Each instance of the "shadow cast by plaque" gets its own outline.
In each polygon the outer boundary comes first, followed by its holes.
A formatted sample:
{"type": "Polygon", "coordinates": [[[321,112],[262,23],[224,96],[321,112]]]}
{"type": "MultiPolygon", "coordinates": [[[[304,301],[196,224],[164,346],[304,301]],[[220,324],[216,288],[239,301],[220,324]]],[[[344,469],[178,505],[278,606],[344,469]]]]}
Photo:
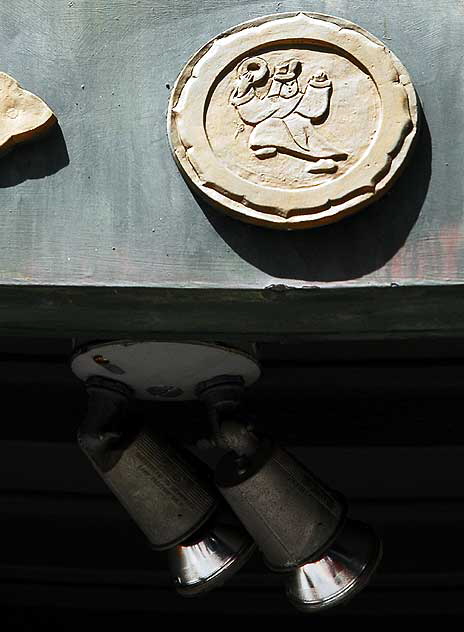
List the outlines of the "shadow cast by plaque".
{"type": "Polygon", "coordinates": [[[337,223],[312,229],[283,232],[242,223],[223,214],[201,199],[195,196],[211,225],[237,254],[255,267],[276,278],[328,282],[356,279],[381,268],[395,255],[405,242],[419,215],[427,192],[431,175],[432,146],[430,132],[424,115],[421,110],[421,128],[408,164],[390,191],[379,200],[360,212],[337,223]]]}
{"type": "Polygon", "coordinates": [[[0,188],[14,187],[27,180],[44,178],[58,172],[69,164],[69,157],[64,137],[60,127],[57,122],[46,136],[28,143],[18,145],[5,155],[0,158],[0,188]]]}

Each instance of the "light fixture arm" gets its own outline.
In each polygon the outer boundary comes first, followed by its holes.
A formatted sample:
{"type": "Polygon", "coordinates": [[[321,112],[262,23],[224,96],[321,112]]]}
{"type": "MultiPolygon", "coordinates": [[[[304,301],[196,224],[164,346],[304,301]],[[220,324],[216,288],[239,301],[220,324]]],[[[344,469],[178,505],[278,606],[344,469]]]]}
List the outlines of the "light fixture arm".
{"type": "Polygon", "coordinates": [[[229,452],[233,452],[239,458],[246,458],[252,456],[258,448],[259,444],[258,440],[248,429],[241,406],[245,388],[242,377],[237,376],[220,376],[199,385],[197,391],[198,396],[206,406],[212,433],[212,441],[215,446],[229,452]]]}
{"type": "Polygon", "coordinates": [[[124,448],[128,441],[127,414],[130,398],[132,394],[130,388],[114,380],[98,377],[93,377],[86,381],[86,388],[88,397],[87,414],[78,431],[78,441],[79,445],[96,467],[103,472],[108,471],[115,466],[124,448]]]}

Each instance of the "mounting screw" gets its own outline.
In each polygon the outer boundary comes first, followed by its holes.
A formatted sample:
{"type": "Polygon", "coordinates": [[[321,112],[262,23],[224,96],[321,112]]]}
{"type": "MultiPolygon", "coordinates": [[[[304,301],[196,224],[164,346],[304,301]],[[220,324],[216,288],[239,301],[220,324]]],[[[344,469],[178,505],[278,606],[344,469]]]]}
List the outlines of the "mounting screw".
{"type": "Polygon", "coordinates": [[[98,365],[104,368],[110,372],[114,374],[121,375],[125,373],[125,371],[116,365],[112,364],[110,360],[101,355],[93,356],[93,361],[98,365]]]}

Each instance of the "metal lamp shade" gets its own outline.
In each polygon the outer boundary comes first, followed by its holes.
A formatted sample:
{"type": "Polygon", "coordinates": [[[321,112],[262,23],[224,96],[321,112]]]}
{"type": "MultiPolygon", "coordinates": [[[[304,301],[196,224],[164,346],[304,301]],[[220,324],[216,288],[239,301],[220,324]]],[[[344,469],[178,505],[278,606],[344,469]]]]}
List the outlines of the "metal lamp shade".
{"type": "Polygon", "coordinates": [[[188,597],[209,591],[220,586],[230,577],[238,571],[249,558],[255,549],[254,543],[248,534],[238,523],[234,526],[216,523],[209,529],[203,529],[201,534],[187,542],[176,546],[169,553],[171,571],[177,591],[182,595],[188,597]]]}
{"type": "Polygon", "coordinates": [[[321,559],[302,565],[291,573],[286,585],[287,596],[293,605],[300,610],[306,612],[313,612],[332,607],[347,601],[365,586],[381,559],[381,542],[367,525],[352,521],[347,521],[343,530],[321,559]]]}

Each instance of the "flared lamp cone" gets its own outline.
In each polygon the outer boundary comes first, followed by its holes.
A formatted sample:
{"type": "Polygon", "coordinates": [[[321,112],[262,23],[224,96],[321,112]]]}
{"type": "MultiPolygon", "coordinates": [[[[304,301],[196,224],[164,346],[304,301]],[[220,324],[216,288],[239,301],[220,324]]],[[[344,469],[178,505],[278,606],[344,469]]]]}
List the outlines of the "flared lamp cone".
{"type": "Polygon", "coordinates": [[[366,585],[381,559],[381,542],[370,528],[362,523],[347,521],[341,533],[321,559],[302,565],[290,574],[286,586],[287,596],[292,604],[301,611],[309,612],[317,611],[335,606],[347,601],[366,585]]]}
{"type": "Polygon", "coordinates": [[[241,568],[252,554],[255,548],[255,544],[248,534],[239,524],[233,526],[220,524],[212,526],[209,530],[203,529],[201,535],[175,547],[169,551],[171,573],[177,590],[182,595],[188,597],[209,591],[220,586],[241,568]]]}

